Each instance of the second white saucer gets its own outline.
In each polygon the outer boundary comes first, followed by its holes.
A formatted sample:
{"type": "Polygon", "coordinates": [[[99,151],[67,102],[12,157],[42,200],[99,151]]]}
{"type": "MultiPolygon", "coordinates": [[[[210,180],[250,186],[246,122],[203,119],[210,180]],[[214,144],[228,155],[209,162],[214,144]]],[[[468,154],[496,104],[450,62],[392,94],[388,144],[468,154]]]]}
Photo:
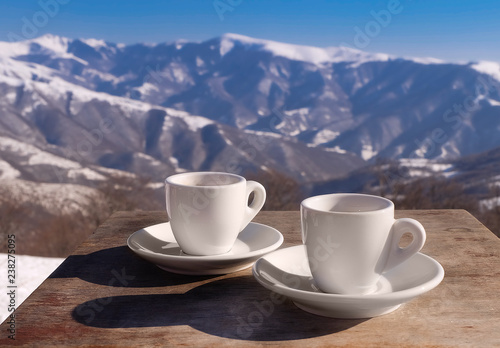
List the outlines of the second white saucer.
{"type": "Polygon", "coordinates": [[[279,231],[269,226],[251,222],[240,233],[233,247],[228,253],[208,256],[194,256],[183,253],[175,239],[169,222],[147,227],[135,232],[128,238],[127,243],[130,249],[139,256],[165,270],[176,273],[191,275],[211,275],[232,273],[249,267],[261,256],[277,249],[283,242],[283,236],[279,231]]]}
{"type": "Polygon", "coordinates": [[[288,297],[300,308],[311,313],[324,316],[338,318],[369,318],[389,313],[395,310],[402,304],[436,287],[442,280],[444,276],[444,271],[441,265],[429,256],[419,253],[383,275],[377,284],[377,289],[372,293],[365,295],[355,295],[333,294],[321,292],[314,283],[308,263],[306,251],[304,245],[300,245],[275,251],[261,258],[254,264],[253,273],[258,282],[268,289],[288,297]]]}

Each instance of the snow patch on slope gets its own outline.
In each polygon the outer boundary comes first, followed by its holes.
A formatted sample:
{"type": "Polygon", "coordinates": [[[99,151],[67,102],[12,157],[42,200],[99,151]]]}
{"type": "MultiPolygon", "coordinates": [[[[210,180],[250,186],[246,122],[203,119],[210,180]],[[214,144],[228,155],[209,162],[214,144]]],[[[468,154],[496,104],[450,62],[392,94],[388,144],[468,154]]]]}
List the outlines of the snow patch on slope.
{"type": "Polygon", "coordinates": [[[493,77],[499,81],[500,81],[500,64],[496,62],[486,61],[481,61],[477,63],[472,65],[471,67],[477,71],[481,73],[487,74],[493,77]]]}
{"type": "Polygon", "coordinates": [[[361,152],[361,156],[364,160],[368,160],[377,155],[377,152],[373,150],[373,149],[372,145],[368,144],[364,144],[362,149],[361,152]]]}
{"type": "Polygon", "coordinates": [[[315,136],[312,142],[313,145],[318,145],[326,143],[335,139],[340,133],[340,132],[329,130],[331,129],[321,129],[315,136]]]}
{"type": "Polygon", "coordinates": [[[12,167],[9,163],[0,159],[0,180],[5,180],[14,179],[20,177],[21,173],[16,169],[12,167]]]}
{"type": "Polygon", "coordinates": [[[489,98],[488,99],[488,103],[489,101],[490,105],[495,106],[500,106],[500,102],[496,100],[489,98]]]}
{"type": "Polygon", "coordinates": [[[81,168],[80,164],[74,161],[68,160],[44,151],[32,145],[9,138],[0,136],[0,151],[10,152],[20,156],[24,156],[27,157],[26,162],[27,165],[41,165],[45,164],[59,167],[60,168],[68,169],[81,168]]]}
{"type": "Polygon", "coordinates": [[[97,39],[91,38],[89,39],[80,39],[80,40],[89,46],[94,48],[97,49],[108,46],[104,40],[97,39]]]}

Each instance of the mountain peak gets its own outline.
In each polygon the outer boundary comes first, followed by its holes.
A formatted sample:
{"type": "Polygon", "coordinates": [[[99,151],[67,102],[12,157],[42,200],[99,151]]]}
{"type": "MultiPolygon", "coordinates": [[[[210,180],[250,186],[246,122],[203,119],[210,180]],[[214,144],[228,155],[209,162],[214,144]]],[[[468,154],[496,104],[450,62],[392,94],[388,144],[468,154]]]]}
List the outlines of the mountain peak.
{"type": "Polygon", "coordinates": [[[386,54],[378,53],[369,53],[357,49],[345,47],[333,47],[323,48],[311,46],[292,44],[269,40],[259,39],[254,38],[238,34],[230,33],[225,33],[220,38],[220,52],[222,57],[232,50],[236,43],[246,46],[250,49],[264,50],[272,53],[273,55],[295,60],[318,64],[337,62],[353,62],[360,63],[368,61],[385,61],[393,57],[386,54]]]}
{"type": "Polygon", "coordinates": [[[105,40],[92,38],[84,39],[86,38],[81,38],[80,41],[93,48],[96,49],[102,48],[107,46],[107,42],[105,40]]]}
{"type": "Polygon", "coordinates": [[[41,39],[48,40],[53,40],[68,39],[59,35],[56,35],[51,33],[47,33],[35,38],[30,40],[37,40],[41,39]]]}
{"type": "Polygon", "coordinates": [[[251,43],[249,44],[256,43],[261,43],[270,40],[266,40],[258,39],[243,35],[234,33],[226,33],[222,35],[221,34],[220,40],[225,40],[238,41],[242,43],[251,43]]]}
{"type": "Polygon", "coordinates": [[[258,39],[238,34],[228,33],[221,36],[220,40],[221,44],[221,54],[222,56],[231,51],[235,44],[236,43],[247,46],[252,49],[262,50],[267,51],[276,56],[281,56],[293,60],[304,61],[318,64],[329,61],[328,53],[322,48],[284,43],[277,41],[258,39]]]}
{"type": "Polygon", "coordinates": [[[50,51],[62,56],[66,55],[68,48],[68,46],[71,40],[65,37],[58,36],[51,34],[46,34],[36,38],[15,42],[0,42],[0,56],[16,57],[17,56],[27,55],[36,51],[42,50],[43,51],[50,51]],[[40,46],[39,48],[33,46],[33,44],[40,46]]]}
{"type": "Polygon", "coordinates": [[[57,53],[66,53],[68,49],[68,46],[71,40],[65,37],[54,35],[49,33],[34,39],[28,40],[25,42],[31,43],[35,43],[47,49],[57,53]]]}

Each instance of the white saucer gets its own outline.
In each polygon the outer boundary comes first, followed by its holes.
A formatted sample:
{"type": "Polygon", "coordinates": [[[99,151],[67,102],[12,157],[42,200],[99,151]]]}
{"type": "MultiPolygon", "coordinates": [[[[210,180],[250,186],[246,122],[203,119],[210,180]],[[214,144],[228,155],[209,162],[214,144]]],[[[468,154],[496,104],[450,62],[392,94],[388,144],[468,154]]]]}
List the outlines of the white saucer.
{"type": "Polygon", "coordinates": [[[167,271],[181,274],[194,275],[210,275],[232,273],[249,267],[261,256],[277,249],[283,242],[283,235],[274,228],[262,224],[250,222],[239,235],[231,251],[224,254],[209,256],[194,256],[183,253],[176,241],[168,222],[147,227],[132,234],[127,241],[129,248],[139,256],[167,271]]]}
{"type": "Polygon", "coordinates": [[[319,315],[336,318],[369,318],[389,313],[395,310],[402,304],[436,287],[442,280],[444,276],[444,271],[441,265],[431,257],[418,253],[400,265],[384,274],[377,285],[377,290],[367,295],[347,295],[323,293],[316,286],[312,278],[304,246],[300,245],[275,251],[259,259],[253,266],[253,273],[258,282],[268,289],[288,297],[300,308],[308,312],[319,315]]]}

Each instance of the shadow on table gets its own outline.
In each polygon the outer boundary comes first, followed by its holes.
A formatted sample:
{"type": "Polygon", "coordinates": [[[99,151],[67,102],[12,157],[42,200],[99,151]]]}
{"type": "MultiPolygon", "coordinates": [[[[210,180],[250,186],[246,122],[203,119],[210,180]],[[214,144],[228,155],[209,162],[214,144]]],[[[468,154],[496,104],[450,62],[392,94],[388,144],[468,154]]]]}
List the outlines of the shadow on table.
{"type": "Polygon", "coordinates": [[[117,287],[155,287],[168,286],[191,283],[215,277],[216,276],[188,276],[167,272],[148,262],[142,259],[130,251],[127,246],[121,246],[102,250],[86,255],[74,255],[70,256],[51,274],[49,278],[69,278],[76,277],[92,283],[117,287]]]}
{"type": "Polygon", "coordinates": [[[199,286],[183,294],[167,294],[120,296],[96,299],[81,304],[73,309],[73,318],[80,323],[93,327],[110,328],[161,327],[179,325],[188,325],[200,331],[217,336],[244,340],[269,341],[300,339],[321,336],[345,330],[364,322],[366,319],[339,320],[317,316],[298,309],[291,301],[280,295],[269,291],[256,282],[252,276],[246,276],[218,280],[199,286]]]}

